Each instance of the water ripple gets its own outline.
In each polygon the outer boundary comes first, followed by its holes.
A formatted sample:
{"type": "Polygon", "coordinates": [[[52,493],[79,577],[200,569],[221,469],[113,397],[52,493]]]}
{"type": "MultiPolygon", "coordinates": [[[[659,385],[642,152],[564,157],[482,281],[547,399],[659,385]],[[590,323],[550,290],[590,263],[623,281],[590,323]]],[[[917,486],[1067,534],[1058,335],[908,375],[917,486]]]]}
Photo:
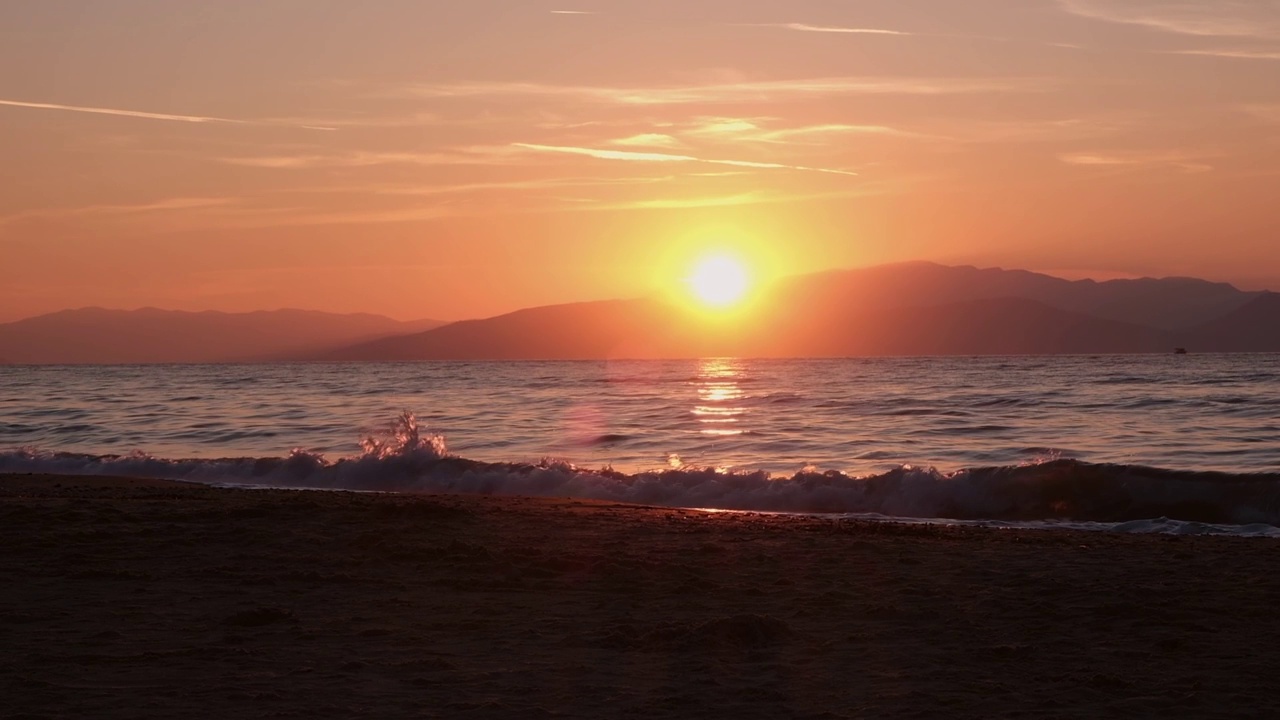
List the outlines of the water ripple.
{"type": "Polygon", "coordinates": [[[453,451],[489,462],[534,461],[550,456],[582,465],[633,471],[665,467],[671,454],[711,465],[792,473],[808,465],[857,474],[884,472],[905,463],[947,471],[978,465],[1011,465],[1049,458],[1237,472],[1273,472],[1280,468],[1280,363],[1278,355],[1172,356],[623,362],[462,363],[0,368],[0,449],[30,446],[59,451],[126,454],[137,449],[161,457],[281,456],[298,446],[346,457],[360,453],[359,440],[372,427],[408,408],[446,437],[453,451]]]}

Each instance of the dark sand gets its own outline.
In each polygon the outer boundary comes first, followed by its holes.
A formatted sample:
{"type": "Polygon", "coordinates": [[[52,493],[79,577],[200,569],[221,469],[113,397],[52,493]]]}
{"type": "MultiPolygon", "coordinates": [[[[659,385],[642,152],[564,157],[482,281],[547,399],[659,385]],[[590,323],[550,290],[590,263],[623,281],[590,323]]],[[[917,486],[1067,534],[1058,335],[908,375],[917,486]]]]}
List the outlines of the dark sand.
{"type": "Polygon", "coordinates": [[[696,512],[558,500],[226,490],[157,482],[0,475],[0,717],[27,717],[638,717],[1267,717],[1280,703],[1280,547],[1274,540],[993,531],[696,512]]]}

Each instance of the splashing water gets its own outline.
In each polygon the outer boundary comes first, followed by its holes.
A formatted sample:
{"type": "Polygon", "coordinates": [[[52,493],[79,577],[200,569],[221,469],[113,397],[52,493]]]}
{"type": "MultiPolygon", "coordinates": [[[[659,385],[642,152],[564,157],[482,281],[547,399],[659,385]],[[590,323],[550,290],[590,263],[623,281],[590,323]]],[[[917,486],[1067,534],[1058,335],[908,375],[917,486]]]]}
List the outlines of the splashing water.
{"type": "Polygon", "coordinates": [[[433,433],[422,435],[416,416],[412,411],[405,410],[385,428],[363,438],[360,443],[365,458],[381,459],[418,454],[422,454],[432,459],[441,459],[449,456],[445,439],[442,435],[433,433]]]}
{"type": "Polygon", "coordinates": [[[138,476],[243,486],[552,496],[718,509],[856,514],[980,523],[1087,524],[1130,532],[1221,532],[1280,536],[1280,414],[1280,355],[1255,356],[1033,358],[563,363],[466,363],[286,366],[240,366],[174,367],[6,368],[0,372],[0,472],[138,476]],[[433,407],[431,424],[399,408],[433,407]]]}
{"type": "Polygon", "coordinates": [[[1280,536],[1280,473],[1238,474],[1168,470],[1130,465],[1093,464],[1072,460],[967,469],[951,473],[906,465],[879,475],[855,476],[809,468],[790,476],[776,476],[764,471],[737,471],[689,466],[629,474],[608,469],[590,470],[562,461],[545,460],[539,464],[483,462],[449,455],[441,435],[423,432],[413,414],[407,411],[362,442],[364,455],[331,461],[301,450],[284,458],[162,459],[143,454],[96,456],[25,449],[0,453],[0,472],[131,476],[176,479],[233,486],[519,495],[581,498],[652,505],[759,511],[840,514],[902,519],[940,519],[998,525],[1191,534],[1211,533],[1280,536]]]}

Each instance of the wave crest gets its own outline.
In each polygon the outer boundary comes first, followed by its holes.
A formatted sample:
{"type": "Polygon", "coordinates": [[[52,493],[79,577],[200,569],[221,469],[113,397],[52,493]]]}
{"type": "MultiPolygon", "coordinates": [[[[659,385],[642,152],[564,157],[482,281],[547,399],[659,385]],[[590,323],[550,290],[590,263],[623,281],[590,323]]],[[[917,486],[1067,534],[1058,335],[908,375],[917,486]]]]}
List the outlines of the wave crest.
{"type": "Polygon", "coordinates": [[[405,410],[385,428],[364,437],[360,442],[364,458],[386,459],[406,455],[423,454],[427,457],[437,459],[449,456],[444,436],[433,433],[421,434],[416,416],[411,411],[405,410]]]}
{"type": "Polygon", "coordinates": [[[1133,532],[1228,532],[1236,534],[1280,534],[1280,474],[1235,475],[1224,473],[1175,471],[1128,465],[1093,464],[1060,458],[1033,465],[978,468],[949,473],[907,466],[867,478],[806,469],[789,477],[776,477],[762,471],[724,471],[683,466],[632,474],[580,468],[565,462],[488,463],[448,455],[442,436],[423,432],[411,413],[405,413],[382,433],[365,439],[363,455],[333,462],[300,449],[283,458],[165,459],[142,454],[100,456],[25,449],[0,453],[0,472],[127,476],[183,480],[220,485],[374,491],[432,492],[567,497],[666,506],[797,513],[825,513],[905,519],[941,519],[987,523],[1105,525],[1105,529],[1133,532]]]}

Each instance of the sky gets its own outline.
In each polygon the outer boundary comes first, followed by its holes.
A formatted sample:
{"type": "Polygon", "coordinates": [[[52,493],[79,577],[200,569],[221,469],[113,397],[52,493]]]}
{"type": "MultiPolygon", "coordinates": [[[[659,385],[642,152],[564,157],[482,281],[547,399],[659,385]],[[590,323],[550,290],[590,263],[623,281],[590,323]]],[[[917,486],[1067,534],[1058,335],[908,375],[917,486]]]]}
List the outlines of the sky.
{"type": "Polygon", "coordinates": [[[759,281],[798,273],[912,260],[1032,269],[1073,278],[1190,275],[1280,291],[1280,0],[466,0],[112,0],[44,0],[0,5],[0,322],[80,305],[238,311],[290,307],[448,320],[489,316],[527,306],[651,294],[677,281],[706,252],[736,252],[759,281]]]}

